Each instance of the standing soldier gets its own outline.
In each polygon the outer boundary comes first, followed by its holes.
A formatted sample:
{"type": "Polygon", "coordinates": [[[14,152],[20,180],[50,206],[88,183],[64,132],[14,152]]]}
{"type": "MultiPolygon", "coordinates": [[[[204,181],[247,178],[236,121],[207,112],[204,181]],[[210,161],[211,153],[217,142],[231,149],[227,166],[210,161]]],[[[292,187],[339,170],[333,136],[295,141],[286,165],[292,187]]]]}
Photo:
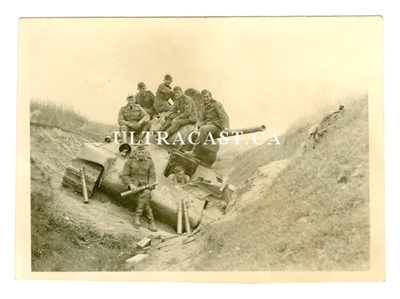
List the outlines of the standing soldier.
{"type": "MultiPolygon", "coordinates": [[[[156,179],[155,169],[154,164],[151,158],[146,157],[146,152],[143,145],[137,145],[136,154],[127,160],[124,165],[121,177],[123,182],[127,187],[127,189],[134,190],[138,187],[141,187],[146,185],[155,183],[156,179]]],[[[136,208],[134,216],[134,224],[137,229],[141,226],[140,217],[143,212],[148,221],[148,229],[151,231],[157,231],[151,207],[150,208],[151,191],[156,187],[152,187],[132,196],[136,197],[138,196],[136,208]]]]}
{"type": "Polygon", "coordinates": [[[150,117],[151,120],[156,113],[156,112],[154,108],[154,102],[155,98],[154,94],[150,91],[146,90],[146,86],[144,82],[139,82],[138,84],[138,88],[139,94],[138,92],[135,96],[136,103],[140,105],[146,112],[150,117]]]}
{"type": "Polygon", "coordinates": [[[160,84],[156,92],[154,107],[157,113],[166,112],[170,110],[172,106],[168,101],[170,99],[175,102],[175,96],[170,85],[172,83],[172,79],[171,75],[167,74],[164,77],[164,83],[160,84]]]}
{"type": "Polygon", "coordinates": [[[195,126],[195,131],[199,133],[196,143],[191,151],[187,151],[186,153],[191,156],[196,156],[197,151],[203,144],[207,138],[207,137],[210,132],[214,139],[215,138],[219,137],[222,131],[229,132],[229,117],[223,108],[222,104],[213,99],[210,91],[206,90],[202,90],[203,105],[199,107],[201,107],[199,120],[195,126]]]}
{"type": "Polygon", "coordinates": [[[118,118],[118,122],[121,127],[120,130],[129,132],[133,131],[134,135],[138,136],[139,139],[143,139],[144,136],[139,135],[144,131],[149,131],[151,127],[150,116],[146,112],[140,105],[136,104],[136,100],[132,94],[129,94],[127,97],[128,104],[120,108],[118,118]]]}
{"type": "Polygon", "coordinates": [[[176,132],[181,127],[188,124],[196,124],[198,118],[197,115],[197,109],[195,104],[193,100],[189,97],[183,94],[182,88],[176,85],[173,89],[176,99],[172,107],[161,120],[162,126],[160,129],[162,131],[166,131],[168,137],[176,132]]]}

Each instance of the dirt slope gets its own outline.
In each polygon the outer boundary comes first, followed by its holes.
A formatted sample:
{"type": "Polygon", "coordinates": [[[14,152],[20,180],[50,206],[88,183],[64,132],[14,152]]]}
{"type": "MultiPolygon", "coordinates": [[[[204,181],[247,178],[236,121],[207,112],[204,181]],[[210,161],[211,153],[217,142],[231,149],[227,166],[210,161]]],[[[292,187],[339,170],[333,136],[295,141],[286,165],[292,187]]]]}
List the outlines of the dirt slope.
{"type": "Polygon", "coordinates": [[[345,112],[329,129],[314,149],[306,151],[299,155],[299,149],[304,138],[307,126],[295,128],[281,139],[287,148],[278,148],[267,150],[261,146],[245,153],[235,166],[237,180],[242,182],[237,191],[236,217],[227,216],[225,221],[218,222],[205,233],[206,243],[195,266],[199,269],[211,271],[248,270],[252,271],[315,270],[335,270],[340,271],[369,269],[370,240],[369,211],[368,98],[361,98],[346,104],[345,112]],[[250,173],[254,159],[261,163],[268,159],[272,161],[250,173]],[[269,175],[274,173],[274,164],[281,166],[279,174],[271,182],[269,175]],[[290,154],[289,160],[279,159],[283,150],[290,154]],[[264,155],[256,154],[263,150],[264,155]],[[270,172],[264,172],[271,166],[270,172]]]}

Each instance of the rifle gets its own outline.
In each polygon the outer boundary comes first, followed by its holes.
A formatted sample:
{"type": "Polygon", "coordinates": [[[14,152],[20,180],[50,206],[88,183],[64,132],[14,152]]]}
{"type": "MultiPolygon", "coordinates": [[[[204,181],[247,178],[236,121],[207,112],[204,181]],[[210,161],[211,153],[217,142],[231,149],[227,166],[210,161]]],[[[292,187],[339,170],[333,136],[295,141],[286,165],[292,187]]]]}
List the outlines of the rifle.
{"type": "Polygon", "coordinates": [[[152,183],[154,184],[150,184],[134,189],[136,190],[129,190],[121,193],[121,197],[125,197],[129,195],[138,193],[142,191],[156,186],[158,184],[156,183],[152,183]]]}

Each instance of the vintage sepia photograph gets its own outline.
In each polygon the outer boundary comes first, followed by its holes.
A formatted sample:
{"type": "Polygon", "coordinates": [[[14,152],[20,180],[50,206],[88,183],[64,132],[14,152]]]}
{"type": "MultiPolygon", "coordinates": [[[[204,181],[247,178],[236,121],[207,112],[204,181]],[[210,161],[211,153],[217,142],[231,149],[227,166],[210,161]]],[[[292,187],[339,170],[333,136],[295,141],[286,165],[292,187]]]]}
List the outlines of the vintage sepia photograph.
{"type": "Polygon", "coordinates": [[[253,283],[286,282],[381,281],[385,279],[383,108],[383,19],[379,16],[340,16],[334,17],[194,17],[20,18],[18,37],[17,216],[15,272],[18,279],[29,279],[253,283]]]}

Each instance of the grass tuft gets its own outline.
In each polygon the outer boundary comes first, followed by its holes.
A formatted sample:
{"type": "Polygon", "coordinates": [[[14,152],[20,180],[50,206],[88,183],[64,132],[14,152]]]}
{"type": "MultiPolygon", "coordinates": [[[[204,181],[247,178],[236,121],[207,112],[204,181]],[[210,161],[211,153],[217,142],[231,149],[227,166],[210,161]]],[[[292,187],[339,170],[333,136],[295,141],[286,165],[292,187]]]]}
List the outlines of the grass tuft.
{"type": "Polygon", "coordinates": [[[105,136],[109,135],[114,131],[118,130],[118,124],[112,125],[91,121],[74,110],[72,106],[61,104],[57,104],[51,101],[31,100],[30,105],[31,120],[36,124],[39,124],[59,128],[65,131],[73,132],[91,138],[96,141],[100,142],[104,141],[105,136]],[[35,115],[31,113],[38,110],[40,113],[35,115]]]}

